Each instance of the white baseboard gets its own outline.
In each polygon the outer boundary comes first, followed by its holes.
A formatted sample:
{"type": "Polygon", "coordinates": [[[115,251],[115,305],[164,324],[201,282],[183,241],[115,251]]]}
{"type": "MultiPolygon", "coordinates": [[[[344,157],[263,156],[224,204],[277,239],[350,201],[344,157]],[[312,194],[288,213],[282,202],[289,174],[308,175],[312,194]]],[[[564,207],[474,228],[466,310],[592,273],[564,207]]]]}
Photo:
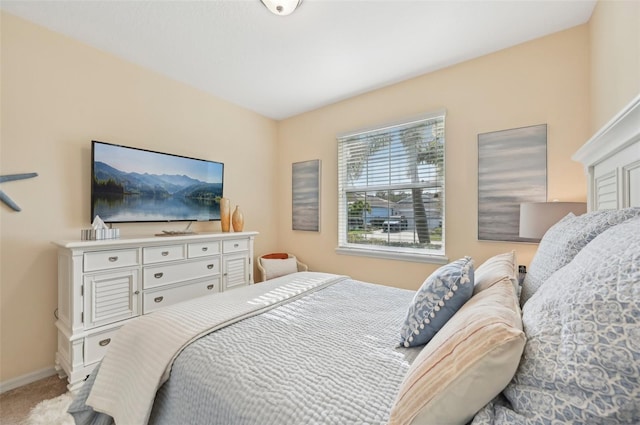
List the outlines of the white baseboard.
{"type": "Polygon", "coordinates": [[[0,394],[5,392],[51,376],[57,373],[54,367],[50,367],[44,369],[27,374],[14,378],[8,380],[0,383],[0,394]]]}

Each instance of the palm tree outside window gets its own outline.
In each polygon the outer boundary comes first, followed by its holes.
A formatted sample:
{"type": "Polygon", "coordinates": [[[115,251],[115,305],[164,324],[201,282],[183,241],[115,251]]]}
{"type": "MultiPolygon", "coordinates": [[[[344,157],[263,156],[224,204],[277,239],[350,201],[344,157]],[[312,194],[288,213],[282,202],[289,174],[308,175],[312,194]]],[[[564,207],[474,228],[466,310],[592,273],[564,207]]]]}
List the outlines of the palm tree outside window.
{"type": "Polygon", "coordinates": [[[438,112],[397,123],[349,133],[338,136],[338,156],[339,212],[338,216],[339,242],[338,253],[398,258],[433,260],[440,263],[444,256],[444,205],[445,185],[444,180],[445,112],[438,112]]]}

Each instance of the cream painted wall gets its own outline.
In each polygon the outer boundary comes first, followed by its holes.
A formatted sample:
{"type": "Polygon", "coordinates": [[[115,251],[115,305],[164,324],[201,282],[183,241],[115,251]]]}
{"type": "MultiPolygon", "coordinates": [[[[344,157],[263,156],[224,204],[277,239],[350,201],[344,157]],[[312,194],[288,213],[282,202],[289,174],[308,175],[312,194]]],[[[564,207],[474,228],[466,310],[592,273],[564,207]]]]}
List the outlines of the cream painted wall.
{"type": "MultiPolygon", "coordinates": [[[[22,212],[15,212],[0,204],[1,247],[0,256],[0,330],[1,334],[0,381],[4,382],[13,378],[52,367],[56,348],[56,334],[53,315],[57,304],[57,262],[52,240],[79,239],[81,229],[89,226],[90,141],[94,139],[225,162],[225,194],[245,212],[245,228],[261,232],[256,239],[256,252],[276,250],[277,236],[276,228],[275,175],[277,123],[266,118],[12,16],[2,12],[1,19],[1,126],[0,165],[2,174],[38,172],[37,178],[2,184],[1,188],[21,206],[22,212]]],[[[123,235],[151,235],[164,229],[180,229],[184,224],[119,225],[123,235]]],[[[217,222],[193,225],[200,231],[220,231],[217,222]]]]}
{"type": "Polygon", "coordinates": [[[640,93],[640,1],[632,0],[623,1],[601,1],[597,3],[589,23],[591,60],[590,64],[591,74],[591,82],[590,86],[591,96],[591,132],[595,132],[605,124],[621,109],[640,93]]]}
{"type": "MultiPolygon", "coordinates": [[[[284,249],[294,252],[313,269],[349,274],[355,278],[415,289],[435,265],[335,255],[337,236],[336,134],[443,108],[447,108],[447,254],[451,259],[472,254],[478,263],[494,254],[515,248],[522,263],[528,264],[537,245],[476,241],[477,133],[542,123],[549,124],[548,196],[564,200],[584,200],[586,189],[581,168],[570,160],[571,154],[639,91],[640,68],[639,2],[600,1],[589,24],[537,40],[277,123],[265,118],[1,12],[0,173],[39,172],[35,179],[2,184],[2,188],[24,209],[18,214],[0,204],[0,382],[53,366],[55,349],[56,259],[50,240],[78,238],[79,229],[89,225],[89,140],[97,139],[225,162],[226,194],[243,207],[248,229],[259,231],[255,254],[284,249]],[[291,231],[291,162],[322,159],[322,221],[319,233],[291,231]]],[[[123,235],[149,234],[170,226],[122,225],[123,235]]],[[[218,223],[197,226],[198,231],[219,230],[218,223]]]]}
{"type": "Polygon", "coordinates": [[[318,159],[322,160],[321,203],[321,231],[317,233],[291,231],[291,209],[284,209],[278,219],[282,245],[314,269],[346,274],[358,279],[412,289],[416,289],[437,265],[340,255],[334,252],[337,245],[337,155],[336,134],[386,123],[428,112],[446,108],[446,253],[450,260],[470,254],[479,264],[491,255],[515,249],[522,264],[528,264],[537,245],[477,241],[477,134],[486,132],[546,123],[548,127],[548,198],[570,201],[585,201],[586,185],[582,167],[569,158],[590,136],[588,125],[589,101],[589,61],[588,28],[583,25],[574,28],[344,101],[281,122],[279,126],[279,181],[281,205],[291,205],[291,162],[318,159]]]}

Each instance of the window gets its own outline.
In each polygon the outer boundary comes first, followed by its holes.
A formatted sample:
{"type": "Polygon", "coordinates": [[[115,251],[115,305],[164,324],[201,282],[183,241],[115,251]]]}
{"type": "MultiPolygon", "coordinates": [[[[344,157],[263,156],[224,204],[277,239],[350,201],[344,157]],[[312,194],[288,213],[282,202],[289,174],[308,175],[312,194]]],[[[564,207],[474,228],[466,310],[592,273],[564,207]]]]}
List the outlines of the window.
{"type": "Polygon", "coordinates": [[[422,261],[446,262],[444,241],[444,131],[445,115],[443,111],[400,123],[369,130],[355,132],[338,136],[339,234],[338,253],[422,261]]]}

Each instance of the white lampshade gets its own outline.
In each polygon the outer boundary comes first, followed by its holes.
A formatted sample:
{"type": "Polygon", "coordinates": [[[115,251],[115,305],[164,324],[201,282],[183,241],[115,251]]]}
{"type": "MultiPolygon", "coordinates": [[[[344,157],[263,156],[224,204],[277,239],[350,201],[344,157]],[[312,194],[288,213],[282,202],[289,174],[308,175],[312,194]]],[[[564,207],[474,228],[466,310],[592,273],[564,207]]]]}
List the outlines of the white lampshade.
{"type": "Polygon", "coordinates": [[[285,16],[291,14],[302,2],[302,0],[261,0],[262,3],[273,13],[280,16],[285,16]]]}
{"type": "Polygon", "coordinates": [[[534,203],[526,203],[520,204],[520,219],[519,236],[523,238],[536,239],[541,239],[548,229],[557,222],[571,212],[576,215],[580,215],[586,212],[586,203],[578,202],[538,202],[534,203]]]}

